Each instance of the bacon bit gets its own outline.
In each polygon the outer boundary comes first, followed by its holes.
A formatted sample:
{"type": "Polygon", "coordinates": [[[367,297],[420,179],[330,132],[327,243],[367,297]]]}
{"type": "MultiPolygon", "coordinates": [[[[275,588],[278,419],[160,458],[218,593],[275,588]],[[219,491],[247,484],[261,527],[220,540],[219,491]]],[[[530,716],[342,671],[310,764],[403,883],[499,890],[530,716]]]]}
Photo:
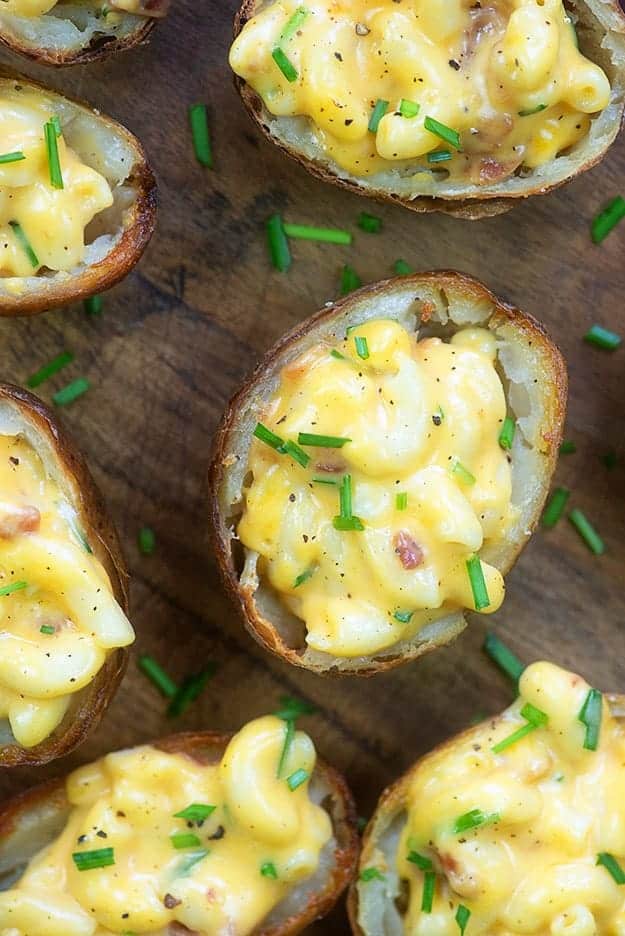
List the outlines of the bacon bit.
{"type": "Polygon", "coordinates": [[[511,175],[522,162],[522,158],[504,164],[490,157],[480,159],[478,175],[475,179],[475,173],[472,173],[472,180],[479,184],[483,185],[501,181],[511,175]]]}
{"type": "Polygon", "coordinates": [[[423,551],[407,531],[402,530],[397,533],[393,540],[394,551],[399,557],[401,563],[404,569],[411,570],[418,568],[423,563],[424,557],[423,551]]]}
{"type": "Polygon", "coordinates": [[[344,461],[340,464],[330,463],[315,463],[315,470],[322,472],[329,473],[339,473],[344,471],[346,466],[344,461]]]}
{"type": "Polygon", "coordinates": [[[6,505],[0,506],[0,538],[5,539],[11,539],[21,533],[26,533],[35,532],[40,527],[41,516],[39,510],[33,506],[28,506],[23,508],[6,505]]]}
{"type": "Polygon", "coordinates": [[[163,902],[165,907],[168,909],[173,909],[181,904],[181,900],[177,899],[172,894],[167,893],[164,898],[163,902]]]}
{"type": "Polygon", "coordinates": [[[431,319],[432,315],[436,312],[436,307],[434,303],[428,300],[423,300],[421,308],[420,318],[423,323],[427,323],[431,319]]]}
{"type": "MultiPolygon", "coordinates": [[[[440,865],[448,879],[450,885],[456,893],[467,898],[476,897],[478,890],[478,884],[474,877],[453,855],[447,854],[442,854],[436,850],[436,856],[440,865]]],[[[462,843],[463,839],[458,840],[462,843]]]]}

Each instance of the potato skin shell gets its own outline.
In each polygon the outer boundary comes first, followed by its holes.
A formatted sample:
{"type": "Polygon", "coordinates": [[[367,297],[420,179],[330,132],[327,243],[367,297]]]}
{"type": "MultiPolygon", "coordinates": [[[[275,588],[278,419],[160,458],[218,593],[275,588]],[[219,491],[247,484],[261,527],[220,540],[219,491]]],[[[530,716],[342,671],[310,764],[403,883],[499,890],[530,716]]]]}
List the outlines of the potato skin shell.
{"type": "Polygon", "coordinates": [[[156,22],[153,18],[137,17],[139,21],[135,29],[125,37],[104,36],[92,41],[83,48],[65,51],[55,51],[43,45],[37,46],[21,41],[16,37],[0,34],[0,42],[13,52],[26,57],[42,65],[57,67],[63,67],[88,64],[103,60],[120,52],[127,51],[146,42],[156,22]]]}
{"type": "MultiPolygon", "coordinates": [[[[128,574],[120,542],[101,495],[81,454],[49,408],[37,397],[22,388],[6,383],[0,383],[0,404],[10,406],[51,446],[60,471],[73,494],[72,499],[94,554],[102,563],[110,577],[113,593],[126,615],[129,607],[128,574]]],[[[0,767],[42,766],[69,753],[82,743],[99,722],[116,692],[125,671],[129,655],[128,648],[119,648],[110,654],[102,668],[92,682],[76,695],[78,706],[73,712],[71,705],[68,714],[59,727],[51,736],[35,747],[26,749],[16,744],[0,747],[0,767]]]]}

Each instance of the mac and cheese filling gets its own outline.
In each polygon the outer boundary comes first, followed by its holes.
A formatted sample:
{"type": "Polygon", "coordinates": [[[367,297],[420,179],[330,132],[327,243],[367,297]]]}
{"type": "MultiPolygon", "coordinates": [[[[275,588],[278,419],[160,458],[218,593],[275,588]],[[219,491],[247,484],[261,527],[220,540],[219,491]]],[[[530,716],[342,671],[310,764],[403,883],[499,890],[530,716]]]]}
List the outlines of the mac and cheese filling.
{"type": "Polygon", "coordinates": [[[503,541],[518,512],[511,502],[511,469],[509,452],[499,441],[507,420],[504,389],[496,367],[497,349],[494,335],[482,328],[460,330],[449,342],[431,336],[420,340],[394,320],[373,320],[349,329],[343,341],[312,347],[282,370],[279,385],[266,407],[251,446],[243,513],[236,531],[245,548],[259,555],[259,572],[296,616],[305,622],[309,647],[343,658],[374,653],[413,636],[431,622],[461,607],[493,612],[503,601],[504,585],[500,572],[476,557],[484,544],[503,541]]]}
{"type": "Polygon", "coordinates": [[[29,748],[45,740],[60,724],[74,696],[94,679],[111,651],[134,641],[133,629],[112,594],[109,578],[90,548],[75,510],[54,480],[48,476],[38,455],[22,436],[0,435],[0,652],[0,720],[7,720],[17,744],[29,748]]]}
{"type": "Polygon", "coordinates": [[[50,102],[34,91],[12,83],[3,83],[0,87],[0,278],[35,276],[40,270],[70,271],[83,261],[85,252],[85,229],[96,215],[113,204],[113,196],[107,180],[96,171],[83,163],[80,158],[66,143],[58,118],[50,102]]]}
{"type": "Polygon", "coordinates": [[[259,94],[270,112],[279,117],[308,117],[313,143],[346,172],[361,178],[396,167],[405,175],[445,171],[445,177],[489,186],[519,172],[530,171],[565,152],[589,132],[591,117],[609,104],[611,89],[604,71],[579,52],[574,22],[560,0],[495,0],[489,4],[462,0],[305,0],[277,0],[266,5],[243,27],[230,52],[231,68],[259,94]]]}
{"type": "MultiPolygon", "coordinates": [[[[117,23],[119,19],[118,12],[124,12],[142,15],[161,15],[160,10],[166,5],[166,0],[110,0],[110,2],[101,4],[98,13],[104,23],[117,23]]],[[[30,19],[42,16],[54,9],[60,0],[2,0],[3,6],[0,12],[30,19]]],[[[95,12],[97,4],[93,1],[86,6],[92,6],[95,12]]]]}
{"type": "Polygon", "coordinates": [[[106,936],[123,933],[163,936],[175,933],[249,935],[298,884],[316,873],[324,846],[332,839],[330,816],[310,799],[309,782],[317,758],[311,739],[301,731],[291,735],[286,723],[271,715],[249,723],[230,742],[220,762],[205,764],[183,754],[172,754],[147,746],[115,753],[70,775],[65,791],[72,808],[65,829],[56,840],[33,859],[15,889],[0,894],[0,933],[18,936],[106,936]]]}
{"type": "Polygon", "coordinates": [[[409,891],[403,932],[408,936],[458,936],[460,920],[469,934],[555,936],[621,936],[625,931],[625,802],[623,782],[625,758],[625,726],[611,714],[609,702],[578,676],[543,661],[527,667],[520,681],[520,697],[502,716],[482,724],[422,760],[410,783],[407,818],[397,851],[397,872],[409,891]]]}

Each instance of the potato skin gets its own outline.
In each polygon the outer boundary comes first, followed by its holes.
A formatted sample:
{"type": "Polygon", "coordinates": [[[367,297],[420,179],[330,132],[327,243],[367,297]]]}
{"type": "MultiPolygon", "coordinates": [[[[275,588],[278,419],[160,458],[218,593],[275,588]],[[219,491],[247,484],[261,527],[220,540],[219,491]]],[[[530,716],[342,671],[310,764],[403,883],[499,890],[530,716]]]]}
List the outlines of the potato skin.
{"type": "MultiPolygon", "coordinates": [[[[329,811],[332,818],[337,845],[334,854],[334,866],[323,889],[312,897],[298,912],[273,925],[261,927],[254,932],[254,936],[294,936],[315,920],[328,912],[353,878],[358,858],[360,840],[357,830],[356,812],[351,793],[342,775],[322,760],[318,760],[314,773],[332,792],[332,806],[329,811]]],[[[13,856],[18,864],[22,864],[21,856],[17,859],[10,839],[20,840],[20,830],[25,817],[36,818],[37,812],[57,814],[60,818],[69,809],[64,792],[64,779],[46,783],[20,794],[0,806],[0,870],[5,870],[8,856],[13,856]]],[[[233,734],[208,731],[176,734],[155,742],[156,747],[166,752],[184,754],[203,763],[209,763],[219,760],[233,734]]]]}
{"type": "Polygon", "coordinates": [[[85,47],[73,50],[69,49],[64,51],[54,50],[42,44],[38,46],[22,40],[18,37],[0,30],[0,42],[13,52],[34,60],[37,64],[59,67],[88,64],[105,59],[120,52],[126,51],[146,42],[157,21],[152,18],[136,16],[137,24],[135,29],[125,36],[104,35],[88,43],[85,47]]]}
{"type": "Polygon", "coordinates": [[[17,296],[0,295],[0,316],[27,316],[40,313],[49,309],[67,306],[109,289],[127,276],[140,259],[154,232],[156,224],[157,194],[156,181],[141,143],[132,133],[113,119],[101,114],[87,103],[63,95],[34,80],[17,75],[0,66],[0,79],[18,79],[21,84],[37,91],[51,99],[60,98],[71,103],[78,110],[86,111],[106,125],[111,134],[121,139],[130,146],[135,158],[132,171],[129,175],[135,192],[135,201],[125,221],[123,233],[114,248],[99,262],[86,267],[81,271],[66,278],[51,277],[43,288],[17,296]]]}
{"type": "MultiPolygon", "coordinates": [[[[57,466],[57,472],[64,480],[67,492],[75,507],[92,550],[109,575],[115,598],[127,615],[129,605],[127,568],[119,540],[100,493],[82,456],[73,442],[58,423],[54,414],[34,395],[16,386],[0,382],[0,408],[8,408],[19,415],[21,422],[30,426],[42,443],[50,447],[57,466]]],[[[115,694],[126,668],[129,652],[127,648],[118,648],[109,655],[104,665],[91,683],[76,695],[76,704],[71,705],[66,716],[53,734],[35,747],[26,749],[16,744],[0,747],[0,767],[41,766],[70,752],[85,740],[87,736],[97,725],[115,694]]],[[[45,455],[35,447],[48,471],[45,455]]]]}
{"type": "MultiPolygon", "coordinates": [[[[488,324],[512,323],[520,334],[531,339],[535,349],[542,351],[549,364],[553,386],[546,411],[551,410],[552,424],[543,427],[544,457],[542,464],[542,492],[527,528],[532,531],[537,524],[555,467],[564,424],[567,394],[567,374],[563,358],[542,327],[535,319],[496,297],[487,287],[474,278],[455,271],[435,271],[394,278],[364,287],[318,312],[285,335],[266,355],[229,403],[214,439],[212,463],[209,472],[209,512],[213,546],[224,585],[251,636],[267,650],[290,663],[326,675],[329,671],[304,662],[299,652],[284,641],[274,624],[260,613],[252,586],[241,584],[234,564],[228,522],[220,502],[220,495],[228,474],[232,440],[236,437],[240,413],[250,405],[250,401],[264,399],[264,386],[281,366],[284,353],[315,332],[320,327],[342,316],[364,298],[369,302],[414,285],[415,291],[425,286],[458,291],[469,302],[490,302],[494,308],[488,324]]],[[[407,651],[382,658],[373,657],[342,671],[350,675],[371,676],[422,656],[451,642],[467,626],[463,620],[427,642],[411,644],[407,651]]],[[[505,563],[498,566],[504,575],[508,572],[527,540],[511,545],[505,563]]]]}

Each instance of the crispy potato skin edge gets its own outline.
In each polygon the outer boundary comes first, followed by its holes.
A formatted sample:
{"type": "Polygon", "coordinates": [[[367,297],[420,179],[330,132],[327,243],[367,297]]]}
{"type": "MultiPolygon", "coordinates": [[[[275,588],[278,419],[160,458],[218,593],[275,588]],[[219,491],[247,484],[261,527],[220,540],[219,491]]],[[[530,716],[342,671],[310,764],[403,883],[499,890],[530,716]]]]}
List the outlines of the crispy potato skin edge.
{"type": "Polygon", "coordinates": [[[127,51],[147,41],[150,33],[156,24],[155,19],[141,17],[133,32],[122,38],[113,38],[93,41],[83,48],[72,51],[62,52],[54,51],[44,46],[36,46],[5,35],[0,34],[0,42],[12,51],[33,60],[39,64],[56,67],[90,64],[97,61],[101,61],[120,52],[127,51]]]}
{"type": "MultiPolygon", "coordinates": [[[[358,859],[360,840],[357,831],[356,811],[351,793],[342,775],[322,760],[318,760],[315,771],[332,790],[334,803],[331,811],[337,845],[334,854],[334,867],[322,891],[314,895],[300,911],[275,925],[256,930],[253,936],[294,936],[315,920],[329,912],[353,878],[358,859]]],[[[16,796],[0,807],[0,839],[7,839],[18,826],[22,816],[44,805],[50,805],[61,811],[67,808],[63,778],[43,784],[16,796]]],[[[180,753],[205,763],[220,759],[233,733],[195,732],[172,735],[155,742],[158,748],[169,753],[180,753]]]]}
{"type": "MultiPolygon", "coordinates": [[[[113,592],[120,606],[128,613],[128,574],[120,543],[102,497],[83,458],[70,438],[58,423],[55,414],[37,397],[23,389],[7,383],[0,383],[0,401],[13,407],[25,421],[29,422],[40,437],[47,439],[54,451],[59,469],[73,490],[73,501],[95,555],[101,561],[111,580],[113,592]]],[[[41,766],[70,752],[82,743],[99,722],[115,693],[126,669],[129,653],[128,648],[120,648],[111,653],[106,662],[93,681],[78,694],[79,705],[68,725],[63,722],[57,732],[35,747],[26,749],[13,744],[0,749],[0,767],[41,766]]]]}

